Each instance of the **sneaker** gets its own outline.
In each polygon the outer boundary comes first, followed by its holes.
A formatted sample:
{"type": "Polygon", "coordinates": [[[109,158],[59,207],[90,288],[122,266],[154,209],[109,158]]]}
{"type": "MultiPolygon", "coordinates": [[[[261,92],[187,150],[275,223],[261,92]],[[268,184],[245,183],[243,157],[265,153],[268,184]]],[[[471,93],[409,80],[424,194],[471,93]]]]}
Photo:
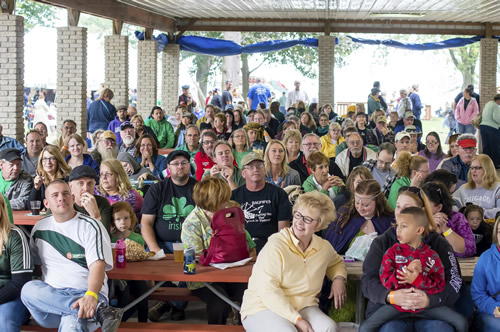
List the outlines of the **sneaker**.
{"type": "Polygon", "coordinates": [[[148,315],[149,319],[153,322],[155,322],[159,321],[162,315],[167,312],[170,311],[171,307],[170,303],[166,302],[159,302],[150,309],[149,310],[148,315]]]}
{"type": "Polygon", "coordinates": [[[96,318],[101,326],[102,332],[116,332],[120,324],[123,315],[123,311],[121,308],[117,308],[110,306],[104,307],[100,306],[96,314],[96,318]]]}
{"type": "Polygon", "coordinates": [[[185,319],[185,314],[184,310],[179,309],[174,306],[172,308],[171,319],[174,321],[180,321],[185,319]]]}

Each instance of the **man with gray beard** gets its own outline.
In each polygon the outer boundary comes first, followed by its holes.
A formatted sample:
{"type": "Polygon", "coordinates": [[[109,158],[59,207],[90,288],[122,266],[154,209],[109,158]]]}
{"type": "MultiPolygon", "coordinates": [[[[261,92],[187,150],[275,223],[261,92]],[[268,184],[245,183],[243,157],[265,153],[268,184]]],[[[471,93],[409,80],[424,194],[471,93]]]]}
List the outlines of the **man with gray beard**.
{"type": "Polygon", "coordinates": [[[130,122],[126,121],[121,124],[120,129],[121,142],[119,146],[119,152],[125,152],[129,153],[133,158],[136,147],[136,132],[133,126],[130,122]]]}
{"type": "Polygon", "coordinates": [[[100,165],[102,161],[109,159],[116,159],[118,152],[118,147],[116,141],[116,136],[112,131],[108,130],[103,132],[103,133],[97,142],[96,147],[91,153],[92,158],[100,165]]]}

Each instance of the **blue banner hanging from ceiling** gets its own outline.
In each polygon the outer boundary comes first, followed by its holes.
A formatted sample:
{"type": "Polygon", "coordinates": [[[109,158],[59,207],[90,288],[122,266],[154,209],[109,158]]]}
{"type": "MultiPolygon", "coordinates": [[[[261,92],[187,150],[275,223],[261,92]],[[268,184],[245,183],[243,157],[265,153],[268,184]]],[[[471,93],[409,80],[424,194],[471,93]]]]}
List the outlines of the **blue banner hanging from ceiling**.
{"type": "MultiPolygon", "coordinates": [[[[193,36],[182,36],[175,41],[180,45],[180,50],[215,56],[227,56],[236,55],[244,53],[262,53],[276,51],[299,45],[310,47],[318,47],[318,38],[307,38],[292,40],[278,40],[268,41],[242,46],[232,41],[207,37],[193,36]]],[[[352,37],[348,36],[354,42],[369,45],[381,45],[403,49],[421,51],[442,49],[460,47],[469,45],[478,42],[484,36],[476,36],[468,38],[464,38],[460,37],[436,42],[424,43],[405,43],[390,39],[382,40],[376,40],[352,37]]],[[[152,36],[152,40],[158,41],[158,52],[161,52],[169,42],[166,34],[163,33],[157,36],[152,36]]],[[[135,34],[138,40],[144,40],[144,32],[135,31],[135,34]]],[[[336,45],[339,41],[336,37],[336,45]]],[[[499,40],[500,37],[493,37],[499,40]]]]}

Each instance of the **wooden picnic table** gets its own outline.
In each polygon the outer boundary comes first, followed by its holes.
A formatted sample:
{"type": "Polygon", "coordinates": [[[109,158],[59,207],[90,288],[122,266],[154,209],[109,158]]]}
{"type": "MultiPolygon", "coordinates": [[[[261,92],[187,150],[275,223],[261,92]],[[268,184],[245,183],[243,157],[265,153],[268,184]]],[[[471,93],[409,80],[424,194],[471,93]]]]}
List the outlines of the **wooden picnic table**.
{"type": "Polygon", "coordinates": [[[16,210],[11,212],[13,212],[14,223],[15,225],[34,226],[38,221],[44,217],[45,217],[45,214],[36,216],[32,216],[30,210],[16,210]]]}

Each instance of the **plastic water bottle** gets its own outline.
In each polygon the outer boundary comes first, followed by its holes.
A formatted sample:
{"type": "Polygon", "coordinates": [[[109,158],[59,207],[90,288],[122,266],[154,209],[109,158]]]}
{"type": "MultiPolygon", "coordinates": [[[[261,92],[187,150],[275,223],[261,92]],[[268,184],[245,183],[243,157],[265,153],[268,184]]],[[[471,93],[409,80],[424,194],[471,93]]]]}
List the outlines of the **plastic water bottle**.
{"type": "Polygon", "coordinates": [[[117,268],[125,268],[126,266],[126,245],[123,239],[118,239],[120,240],[117,240],[115,248],[116,248],[116,260],[115,264],[117,268]]]}

